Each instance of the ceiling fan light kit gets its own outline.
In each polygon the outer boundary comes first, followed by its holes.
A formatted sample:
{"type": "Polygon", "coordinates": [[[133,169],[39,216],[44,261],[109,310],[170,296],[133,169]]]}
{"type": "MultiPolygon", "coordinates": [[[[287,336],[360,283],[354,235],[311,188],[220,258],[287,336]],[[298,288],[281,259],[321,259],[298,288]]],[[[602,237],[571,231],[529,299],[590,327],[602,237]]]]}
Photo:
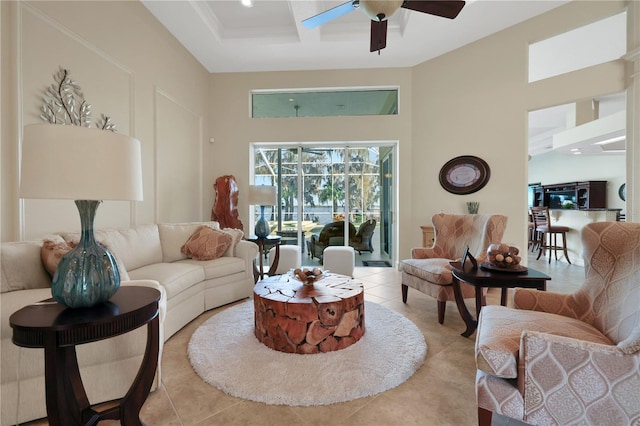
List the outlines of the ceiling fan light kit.
{"type": "Polygon", "coordinates": [[[379,52],[386,47],[387,29],[387,19],[393,15],[400,7],[419,12],[452,19],[456,18],[464,6],[466,1],[458,0],[352,0],[301,21],[308,28],[313,28],[340,17],[360,7],[371,20],[370,52],[379,52]]]}
{"type": "Polygon", "coordinates": [[[381,21],[389,18],[401,7],[404,0],[360,0],[360,8],[374,21],[381,21]]]}

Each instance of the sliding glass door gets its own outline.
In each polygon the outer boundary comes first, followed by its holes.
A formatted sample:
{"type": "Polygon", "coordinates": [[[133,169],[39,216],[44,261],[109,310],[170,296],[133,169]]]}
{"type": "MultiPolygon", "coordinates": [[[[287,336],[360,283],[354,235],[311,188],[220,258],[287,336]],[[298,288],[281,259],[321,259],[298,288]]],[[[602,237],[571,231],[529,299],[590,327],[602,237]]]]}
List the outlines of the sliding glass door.
{"type": "MultiPolygon", "coordinates": [[[[332,244],[352,245],[357,249],[366,249],[361,253],[364,259],[392,259],[392,239],[393,183],[390,172],[383,173],[382,150],[386,169],[391,167],[390,155],[395,149],[395,145],[361,144],[349,146],[335,143],[323,145],[300,144],[295,146],[282,144],[254,145],[253,183],[259,185],[272,185],[277,187],[279,205],[268,211],[272,234],[281,236],[285,243],[300,245],[303,251],[307,251],[312,234],[319,237],[325,225],[336,222],[344,222],[342,238],[334,238],[332,244]],[[368,220],[371,225],[376,222],[369,250],[363,245],[357,246],[354,237],[360,227],[368,220]]],[[[253,219],[259,216],[258,206],[252,206],[253,219]]]]}

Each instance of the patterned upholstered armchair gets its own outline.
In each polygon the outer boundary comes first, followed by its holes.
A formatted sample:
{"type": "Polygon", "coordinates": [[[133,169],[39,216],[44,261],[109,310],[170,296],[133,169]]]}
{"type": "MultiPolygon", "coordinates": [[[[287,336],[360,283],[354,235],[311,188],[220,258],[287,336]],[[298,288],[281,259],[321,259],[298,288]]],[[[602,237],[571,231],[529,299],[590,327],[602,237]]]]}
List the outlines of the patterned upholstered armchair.
{"type": "MultiPolygon", "coordinates": [[[[445,316],[446,302],[455,300],[452,283],[450,261],[458,259],[463,255],[465,248],[469,245],[469,252],[479,261],[485,260],[487,247],[493,243],[500,243],[507,223],[507,217],[502,215],[478,215],[470,214],[456,215],[439,213],[432,217],[435,233],[435,240],[432,248],[412,248],[412,258],[403,260],[399,265],[402,272],[402,294],[403,302],[407,302],[408,288],[409,286],[437,299],[438,321],[442,325],[445,316]]],[[[473,286],[461,282],[461,288],[464,298],[475,298],[475,290],[473,286]]]]}
{"type": "Polygon", "coordinates": [[[525,289],[516,289],[514,300],[515,309],[491,305],[482,308],[477,331],[476,346],[477,375],[476,385],[479,425],[490,425],[493,412],[533,424],[569,424],[624,425],[640,424],[640,223],[600,222],[587,224],[582,232],[586,278],[581,288],[573,294],[562,294],[525,289]]]}

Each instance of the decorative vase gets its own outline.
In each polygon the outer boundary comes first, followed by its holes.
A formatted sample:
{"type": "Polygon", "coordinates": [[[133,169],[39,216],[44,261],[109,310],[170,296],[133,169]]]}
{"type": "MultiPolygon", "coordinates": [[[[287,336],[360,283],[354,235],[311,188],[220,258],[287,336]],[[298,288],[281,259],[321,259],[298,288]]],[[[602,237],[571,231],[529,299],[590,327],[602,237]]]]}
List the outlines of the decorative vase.
{"type": "Polygon", "coordinates": [[[96,242],[93,227],[96,212],[101,201],[89,200],[76,200],[75,202],[80,214],[82,232],[78,245],[63,256],[54,275],[52,283],[52,295],[55,300],[62,304],[72,308],[90,307],[108,301],[118,289],[120,284],[120,277],[115,258],[107,249],[96,242]]]}
{"type": "Polygon", "coordinates": [[[269,235],[270,231],[269,225],[264,216],[264,212],[265,206],[261,205],[260,207],[261,215],[259,219],[255,225],[255,235],[259,238],[265,238],[269,235]]]}

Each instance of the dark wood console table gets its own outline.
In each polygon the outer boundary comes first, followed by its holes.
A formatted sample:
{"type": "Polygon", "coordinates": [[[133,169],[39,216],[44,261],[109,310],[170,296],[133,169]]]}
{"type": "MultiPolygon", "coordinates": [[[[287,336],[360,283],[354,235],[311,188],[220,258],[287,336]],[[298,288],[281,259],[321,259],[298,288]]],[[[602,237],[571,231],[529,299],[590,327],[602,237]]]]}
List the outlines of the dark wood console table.
{"type": "Polygon", "coordinates": [[[11,315],[10,324],[13,329],[12,343],[22,347],[33,348],[45,348],[45,368],[46,400],[48,421],[52,426],[91,425],[105,419],[120,420],[122,425],[140,425],[139,412],[150,391],[157,367],[159,348],[159,323],[158,304],[161,296],[158,290],[146,287],[127,286],[120,288],[108,302],[89,308],[69,308],[51,299],[24,307],[11,315]],[[137,329],[147,323],[147,340],[145,353],[139,370],[129,390],[116,406],[102,411],[96,411],[91,407],[84,388],[77,363],[76,346],[109,338],[137,329]]]}

